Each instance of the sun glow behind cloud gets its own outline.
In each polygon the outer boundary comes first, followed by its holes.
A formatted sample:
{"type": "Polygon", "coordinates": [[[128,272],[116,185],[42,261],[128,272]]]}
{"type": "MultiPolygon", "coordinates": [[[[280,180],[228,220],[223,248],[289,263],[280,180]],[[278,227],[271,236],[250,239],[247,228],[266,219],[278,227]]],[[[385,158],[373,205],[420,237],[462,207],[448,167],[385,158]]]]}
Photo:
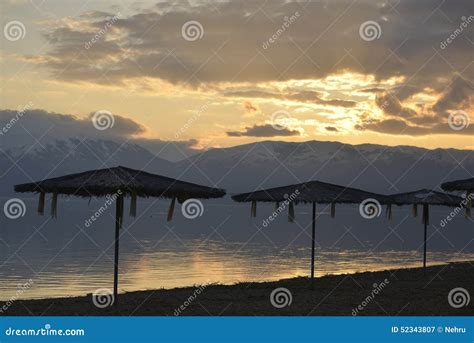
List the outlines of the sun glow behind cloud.
{"type": "Polygon", "coordinates": [[[442,51],[437,48],[473,3],[462,1],[456,6],[445,3],[434,15],[431,4],[401,1],[393,11],[394,4],[382,6],[363,1],[352,4],[339,0],[327,4],[276,1],[269,3],[248,2],[238,6],[233,2],[214,4],[199,1],[191,7],[172,2],[148,3],[140,7],[125,6],[119,3],[106,5],[93,2],[81,11],[74,12],[58,4],[56,16],[38,15],[25,3],[11,4],[13,13],[24,13],[28,36],[17,44],[7,42],[2,52],[5,106],[13,109],[31,100],[37,108],[84,117],[96,110],[105,109],[132,119],[147,128],[139,137],[171,140],[192,117],[199,113],[198,119],[179,136],[182,140],[199,140],[198,147],[227,146],[268,138],[289,140],[326,139],[355,143],[412,144],[430,147],[445,146],[461,147],[472,146],[472,125],[464,131],[453,131],[447,126],[448,115],[460,110],[470,114],[473,110],[473,71],[470,56],[474,25],[469,27],[452,45],[442,51]],[[359,25],[370,18],[378,22],[382,31],[379,39],[369,42],[359,38],[359,25]],[[182,25],[189,20],[199,21],[203,28],[202,39],[187,42],[182,36],[182,25]],[[296,11],[300,15],[266,48],[262,47],[296,11]],[[273,123],[272,114],[283,110],[289,115],[278,122],[287,130],[267,130],[273,123]],[[118,17],[89,49],[84,46],[114,18],[118,17]]]}

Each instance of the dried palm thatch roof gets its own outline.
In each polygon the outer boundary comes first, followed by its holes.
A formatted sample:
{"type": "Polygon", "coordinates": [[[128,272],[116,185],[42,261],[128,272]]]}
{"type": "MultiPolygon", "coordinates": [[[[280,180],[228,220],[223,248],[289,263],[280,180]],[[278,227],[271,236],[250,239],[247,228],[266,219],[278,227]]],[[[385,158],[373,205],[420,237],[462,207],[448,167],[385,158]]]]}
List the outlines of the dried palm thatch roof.
{"type": "Polygon", "coordinates": [[[367,199],[372,198],[377,200],[381,203],[390,203],[391,199],[386,196],[357,189],[318,181],[309,181],[309,182],[261,190],[253,192],[235,195],[231,198],[238,202],[247,202],[251,201],[266,202],[279,202],[287,200],[289,197],[294,199],[294,201],[299,202],[332,203],[359,203],[367,199]]]}
{"type": "Polygon", "coordinates": [[[142,197],[156,197],[185,199],[190,198],[216,198],[223,197],[225,193],[224,189],[213,188],[199,185],[141,171],[121,166],[111,168],[94,170],[52,178],[37,182],[15,185],[15,192],[26,192],[49,193],[73,195],[86,197],[95,196],[105,196],[109,194],[115,194],[120,190],[122,195],[134,195],[142,197]]]}
{"type": "Polygon", "coordinates": [[[463,191],[474,192],[474,178],[468,178],[470,179],[457,180],[449,182],[443,183],[441,186],[442,189],[446,191],[463,191]]]}
{"type": "Polygon", "coordinates": [[[390,196],[393,200],[393,203],[397,205],[422,204],[432,205],[451,206],[455,207],[460,206],[463,200],[462,198],[448,194],[427,189],[422,189],[417,191],[394,194],[390,196]]]}

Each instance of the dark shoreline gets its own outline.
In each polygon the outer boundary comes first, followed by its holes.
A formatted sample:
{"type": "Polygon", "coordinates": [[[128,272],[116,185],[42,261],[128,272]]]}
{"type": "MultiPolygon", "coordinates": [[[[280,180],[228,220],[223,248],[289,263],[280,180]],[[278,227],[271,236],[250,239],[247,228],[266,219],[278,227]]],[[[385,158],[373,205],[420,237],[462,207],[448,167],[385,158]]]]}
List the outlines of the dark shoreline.
{"type": "MultiPolygon", "coordinates": [[[[92,295],[77,297],[13,301],[10,306],[5,302],[0,302],[0,308],[7,306],[0,315],[6,316],[29,315],[53,316],[60,315],[140,315],[145,316],[152,315],[165,316],[186,315],[199,316],[238,315],[242,316],[269,315],[294,316],[318,315],[349,316],[356,315],[409,316],[415,315],[426,316],[474,316],[474,299],[468,305],[460,308],[453,308],[448,301],[448,294],[452,289],[460,287],[468,291],[470,297],[474,298],[474,262],[452,263],[427,267],[426,276],[421,268],[394,269],[385,271],[323,276],[315,279],[314,289],[310,289],[310,279],[301,277],[270,282],[241,283],[233,285],[220,285],[216,284],[182,288],[130,292],[119,295],[118,302],[113,306],[99,308],[92,302],[92,295]],[[291,305],[280,308],[274,307],[270,301],[271,292],[280,287],[286,288],[291,294],[291,305]]],[[[283,294],[280,300],[284,301],[288,299],[283,294]]]]}

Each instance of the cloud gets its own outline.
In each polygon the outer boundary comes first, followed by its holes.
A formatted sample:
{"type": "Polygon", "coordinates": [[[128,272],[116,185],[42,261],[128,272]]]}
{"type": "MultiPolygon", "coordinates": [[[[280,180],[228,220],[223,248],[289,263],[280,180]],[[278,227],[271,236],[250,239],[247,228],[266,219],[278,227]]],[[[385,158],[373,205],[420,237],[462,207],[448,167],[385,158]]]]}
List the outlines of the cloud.
{"type": "Polygon", "coordinates": [[[286,100],[304,103],[326,105],[330,106],[350,108],[356,106],[357,102],[348,100],[334,99],[327,99],[323,98],[323,94],[321,92],[309,90],[294,90],[290,88],[280,91],[273,89],[258,88],[250,89],[243,88],[242,90],[234,87],[233,89],[223,91],[223,95],[230,97],[253,98],[267,99],[286,100]]]}
{"type": "Polygon", "coordinates": [[[385,93],[376,95],[375,103],[383,110],[385,114],[392,116],[407,118],[413,117],[417,115],[416,111],[410,108],[404,107],[398,98],[390,93],[385,93]]]}
{"type": "MultiPolygon", "coordinates": [[[[459,37],[438,55],[433,51],[461,24],[460,18],[474,11],[472,0],[447,1],[440,4],[425,0],[421,1],[402,0],[390,6],[372,1],[351,1],[309,2],[303,7],[299,1],[274,0],[269,2],[259,1],[246,2],[232,1],[218,3],[200,2],[193,6],[185,6],[176,1],[162,2],[156,6],[121,17],[89,50],[84,49],[84,45],[109,22],[111,13],[99,13],[78,16],[73,23],[61,21],[59,26],[45,28],[45,37],[51,48],[45,55],[31,55],[31,59],[44,64],[63,80],[71,82],[83,81],[119,85],[130,79],[146,77],[160,79],[176,84],[196,85],[223,82],[231,83],[318,79],[344,72],[350,72],[373,75],[379,80],[416,75],[412,81],[416,90],[428,85],[440,90],[454,68],[462,71],[471,61],[472,46],[466,38],[459,37]],[[370,18],[379,23],[382,31],[379,40],[368,42],[359,37],[359,26],[370,18]],[[203,38],[193,42],[186,41],[181,34],[181,27],[192,18],[203,26],[203,38]],[[261,47],[283,24],[285,16],[290,16],[298,11],[302,14],[267,50],[261,47]],[[105,71],[108,78],[101,78],[105,71]]],[[[473,67],[463,71],[466,78],[473,78],[473,67]]],[[[472,38],[472,30],[464,30],[463,35],[472,38]]]]}
{"type": "Polygon", "coordinates": [[[94,127],[92,119],[94,112],[85,117],[78,117],[73,115],[50,112],[39,109],[32,109],[27,111],[0,110],[0,140],[2,149],[14,149],[18,147],[30,147],[35,145],[39,146],[59,140],[67,140],[71,138],[97,139],[112,140],[121,142],[127,141],[141,145],[160,157],[172,160],[182,159],[197,152],[197,140],[177,141],[166,141],[158,139],[147,139],[140,136],[146,132],[146,128],[138,122],[113,113],[113,126],[103,130],[99,130],[94,127]]]}
{"type": "Polygon", "coordinates": [[[333,132],[339,132],[339,131],[336,127],[330,126],[326,126],[325,129],[326,131],[333,132]]]}
{"type": "Polygon", "coordinates": [[[386,90],[383,88],[379,88],[376,87],[372,88],[366,88],[359,90],[359,92],[368,93],[378,93],[383,92],[386,90]]]}
{"type": "Polygon", "coordinates": [[[356,129],[363,131],[364,130],[368,130],[387,134],[396,135],[419,136],[439,134],[455,134],[471,136],[474,134],[474,125],[470,125],[460,130],[453,130],[448,123],[439,123],[429,126],[420,126],[412,125],[400,119],[386,119],[388,120],[383,120],[366,123],[362,125],[356,125],[356,129]]]}
{"type": "MultiPolygon", "coordinates": [[[[94,112],[83,118],[72,115],[52,112],[50,112],[40,109],[25,110],[27,111],[4,110],[0,110],[0,127],[6,127],[15,118],[17,119],[8,131],[8,139],[5,143],[12,144],[22,143],[22,139],[25,135],[32,136],[37,139],[47,134],[45,138],[58,139],[86,136],[91,137],[116,138],[116,137],[127,138],[140,135],[146,132],[145,127],[131,119],[112,113],[113,125],[105,130],[99,130],[95,128],[92,119],[94,112]]],[[[7,137],[5,133],[3,136],[7,137]]]]}
{"type": "Polygon", "coordinates": [[[246,116],[253,116],[256,114],[260,113],[260,111],[258,107],[254,105],[249,101],[244,101],[243,105],[246,116]]]}
{"type": "MultiPolygon", "coordinates": [[[[16,54],[23,59],[47,68],[55,79],[74,84],[82,82],[123,87],[138,86],[152,89],[162,82],[199,91],[211,90],[222,96],[289,101],[303,104],[342,107],[350,117],[360,116],[356,129],[395,134],[400,131],[417,136],[438,133],[458,135],[466,132],[446,129],[447,116],[458,109],[470,113],[474,110],[472,53],[473,25],[462,31],[453,42],[441,49],[440,45],[459,27],[466,13],[474,13],[474,2],[470,0],[447,1],[443,2],[402,0],[389,4],[366,0],[354,1],[341,0],[307,2],[281,0],[263,1],[196,2],[192,5],[176,1],[163,1],[147,8],[139,6],[121,16],[102,34],[105,27],[116,13],[89,11],[45,24],[43,34],[48,49],[42,54],[16,54]],[[381,27],[380,38],[369,42],[359,36],[359,27],[368,20],[376,21],[381,27]],[[182,37],[182,26],[190,20],[198,21],[204,30],[201,38],[191,42],[182,37]],[[295,11],[301,14],[274,42],[266,47],[262,46],[295,11]],[[89,48],[85,47],[99,32],[100,36],[89,48]],[[340,75],[350,75],[347,80],[341,81],[340,75]],[[369,112],[367,119],[362,117],[362,111],[369,112]],[[281,86],[286,81],[291,87],[281,86]]],[[[264,125],[256,125],[241,131],[229,131],[228,136],[250,135],[264,125]]],[[[243,106],[249,115],[260,110],[255,101],[246,101],[243,106]]],[[[286,128],[279,135],[294,135],[293,131],[286,128]]],[[[121,136],[141,134],[122,132],[121,136]]],[[[266,128],[263,134],[274,135],[266,128]]]]}
{"type": "Polygon", "coordinates": [[[353,107],[357,105],[357,102],[348,100],[334,99],[330,100],[320,100],[316,102],[319,104],[333,106],[338,107],[342,107],[349,108],[353,107]]]}
{"type": "Polygon", "coordinates": [[[267,88],[254,88],[250,89],[246,88],[239,88],[233,87],[235,88],[226,89],[222,92],[224,96],[232,97],[253,98],[266,98],[283,99],[282,95],[280,92],[267,88]]]}
{"type": "Polygon", "coordinates": [[[242,131],[228,131],[227,135],[231,137],[267,137],[288,136],[299,136],[300,132],[297,130],[292,130],[287,128],[280,125],[269,125],[271,124],[259,125],[255,124],[255,125],[251,127],[247,127],[242,131]]]}
{"type": "Polygon", "coordinates": [[[414,91],[415,87],[408,86],[408,89],[404,89],[402,85],[382,92],[376,92],[375,103],[382,111],[383,115],[381,118],[372,116],[369,112],[359,117],[362,122],[354,127],[359,130],[367,130],[395,135],[405,135],[420,136],[434,134],[450,134],[461,135],[472,134],[474,131],[472,125],[460,130],[454,130],[449,126],[448,121],[450,116],[462,111],[467,122],[473,122],[469,115],[474,108],[474,88],[472,82],[456,74],[450,81],[443,91],[434,94],[427,91],[423,91],[417,95],[424,94],[434,95],[438,98],[432,105],[428,105],[421,103],[414,103],[409,99],[418,91],[414,91]],[[407,102],[410,106],[406,106],[407,102]]]}
{"type": "Polygon", "coordinates": [[[474,100],[474,87],[473,83],[465,79],[460,76],[456,76],[453,80],[450,85],[437,102],[434,104],[433,109],[434,111],[442,113],[448,110],[452,110],[461,109],[466,107],[471,106],[474,100]]]}

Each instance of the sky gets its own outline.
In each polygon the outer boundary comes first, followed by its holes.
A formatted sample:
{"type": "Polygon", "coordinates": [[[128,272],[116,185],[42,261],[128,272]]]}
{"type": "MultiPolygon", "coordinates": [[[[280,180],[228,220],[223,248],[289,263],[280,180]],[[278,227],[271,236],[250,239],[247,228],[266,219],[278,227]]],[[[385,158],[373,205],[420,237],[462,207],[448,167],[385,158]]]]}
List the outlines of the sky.
{"type": "MultiPolygon", "coordinates": [[[[265,140],[298,141],[318,140],[393,145],[411,145],[430,148],[451,148],[474,149],[474,2],[470,0],[417,0],[378,1],[366,0],[303,1],[88,1],[6,0],[2,2],[1,85],[0,126],[5,127],[14,118],[22,118],[16,125],[24,129],[22,133],[39,139],[44,131],[56,137],[87,136],[125,139],[135,141],[156,152],[171,141],[184,156],[194,151],[214,147],[225,147],[265,140]],[[99,114],[110,120],[106,128],[97,129],[93,124],[99,114]]],[[[8,137],[2,133],[2,142],[21,144],[23,136],[8,137]]]]}

